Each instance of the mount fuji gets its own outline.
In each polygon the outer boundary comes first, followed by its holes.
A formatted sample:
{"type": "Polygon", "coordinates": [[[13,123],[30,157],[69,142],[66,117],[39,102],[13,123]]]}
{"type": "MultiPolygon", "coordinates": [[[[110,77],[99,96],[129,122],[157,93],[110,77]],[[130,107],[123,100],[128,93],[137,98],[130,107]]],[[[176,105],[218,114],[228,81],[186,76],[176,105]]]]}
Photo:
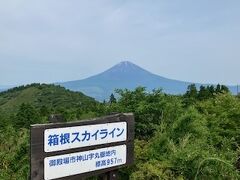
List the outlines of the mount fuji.
{"type": "MultiPolygon", "coordinates": [[[[110,94],[114,92],[115,89],[124,89],[126,88],[131,90],[139,86],[146,87],[147,90],[152,90],[157,88],[161,88],[165,93],[174,94],[181,94],[186,92],[188,84],[189,85],[193,83],[181,81],[169,79],[152,73],[128,61],[123,61],[107,70],[101,73],[82,80],[78,80],[65,82],[61,83],[56,83],[68,89],[75,91],[80,91],[91,97],[95,98],[97,100],[102,101],[109,98],[110,94]]],[[[202,84],[195,83],[198,88],[202,84]]],[[[233,91],[233,86],[229,89],[233,91]]]]}

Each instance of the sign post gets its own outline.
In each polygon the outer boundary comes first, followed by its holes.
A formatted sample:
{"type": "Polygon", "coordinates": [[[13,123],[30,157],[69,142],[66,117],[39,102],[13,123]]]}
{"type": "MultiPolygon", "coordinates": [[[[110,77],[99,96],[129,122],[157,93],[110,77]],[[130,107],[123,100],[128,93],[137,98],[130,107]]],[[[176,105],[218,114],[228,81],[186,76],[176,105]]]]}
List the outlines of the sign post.
{"type": "Polygon", "coordinates": [[[133,163],[134,155],[133,151],[134,145],[134,119],[133,114],[129,113],[127,114],[118,114],[96,119],[84,121],[63,123],[56,123],[36,125],[31,125],[31,179],[42,180],[42,179],[49,180],[54,179],[69,180],[73,180],[101,174],[109,172],[107,175],[113,177],[107,179],[114,179],[116,176],[115,170],[133,163]]]}

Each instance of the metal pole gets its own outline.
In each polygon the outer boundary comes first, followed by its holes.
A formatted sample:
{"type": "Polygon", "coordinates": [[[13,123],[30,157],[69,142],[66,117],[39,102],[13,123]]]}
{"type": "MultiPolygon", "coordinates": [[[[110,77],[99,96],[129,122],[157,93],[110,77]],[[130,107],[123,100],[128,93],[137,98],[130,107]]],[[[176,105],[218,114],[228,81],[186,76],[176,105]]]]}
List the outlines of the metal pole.
{"type": "Polygon", "coordinates": [[[108,174],[108,180],[117,180],[118,178],[118,170],[113,170],[115,171],[110,171],[108,174]]]}
{"type": "Polygon", "coordinates": [[[118,170],[112,170],[114,171],[110,171],[105,173],[101,175],[99,175],[98,180],[117,180],[118,178],[118,170]]]}

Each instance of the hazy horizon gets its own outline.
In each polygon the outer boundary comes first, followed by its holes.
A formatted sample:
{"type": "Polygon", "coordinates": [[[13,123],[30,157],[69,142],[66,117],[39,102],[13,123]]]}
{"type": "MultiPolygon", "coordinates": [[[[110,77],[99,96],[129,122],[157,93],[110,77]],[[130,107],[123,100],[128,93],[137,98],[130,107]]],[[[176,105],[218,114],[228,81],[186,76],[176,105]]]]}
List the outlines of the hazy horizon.
{"type": "Polygon", "coordinates": [[[0,72],[0,85],[19,85],[37,82],[44,83],[60,82],[83,79],[102,72],[122,61],[130,61],[152,73],[171,79],[197,83],[202,83],[234,85],[240,84],[239,76],[240,58],[239,48],[240,44],[240,13],[239,9],[240,1],[235,0],[231,1],[214,0],[192,1],[187,0],[179,1],[140,1],[135,0],[129,1],[124,0],[116,1],[105,0],[101,1],[79,1],[73,0],[69,1],[57,0],[50,1],[44,0],[35,2],[28,0],[9,0],[0,2],[0,57],[1,61],[0,72]]]}

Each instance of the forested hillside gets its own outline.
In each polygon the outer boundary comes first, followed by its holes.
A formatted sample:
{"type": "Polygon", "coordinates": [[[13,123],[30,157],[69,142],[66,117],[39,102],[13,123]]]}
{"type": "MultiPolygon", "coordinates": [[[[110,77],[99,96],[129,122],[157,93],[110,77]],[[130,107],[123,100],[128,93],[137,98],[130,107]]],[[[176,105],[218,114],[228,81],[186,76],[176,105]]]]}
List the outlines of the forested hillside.
{"type": "Polygon", "coordinates": [[[66,108],[70,107],[71,108],[80,106],[84,105],[85,106],[89,106],[89,104],[94,103],[94,99],[86,96],[80,92],[73,92],[65,89],[65,88],[58,86],[54,85],[40,84],[33,84],[29,85],[17,87],[16,87],[7,91],[0,93],[0,109],[5,111],[10,112],[16,111],[19,106],[23,103],[27,103],[31,104],[37,108],[40,108],[44,106],[51,109],[66,108]]]}
{"type": "MultiPolygon", "coordinates": [[[[66,89],[62,87],[54,85],[38,84],[32,84],[30,85],[16,87],[0,93],[0,112],[9,118],[11,115],[16,114],[19,109],[23,109],[28,107],[33,108],[37,110],[40,116],[46,116],[50,113],[61,113],[66,116],[70,115],[72,111],[78,111],[78,119],[81,114],[80,114],[82,110],[86,110],[96,105],[97,103],[93,98],[86,96],[79,92],[73,92],[66,89]]],[[[13,120],[12,116],[10,120],[13,120]]]]}
{"type": "Polygon", "coordinates": [[[107,115],[113,112],[134,112],[136,124],[135,151],[135,164],[131,167],[120,170],[120,179],[127,179],[145,180],[156,179],[240,179],[240,162],[239,158],[240,152],[240,97],[231,95],[226,86],[209,86],[207,87],[201,86],[199,91],[194,85],[190,85],[186,93],[182,96],[177,96],[165,94],[160,90],[154,90],[148,93],[142,86],[132,91],[128,90],[117,90],[120,99],[116,99],[112,94],[109,102],[98,103],[82,94],[69,91],[57,86],[33,84],[28,86],[16,88],[0,94],[0,139],[0,179],[27,179],[29,172],[29,125],[33,123],[39,123],[46,122],[49,115],[62,113],[67,122],[69,121],[107,115]]]}

